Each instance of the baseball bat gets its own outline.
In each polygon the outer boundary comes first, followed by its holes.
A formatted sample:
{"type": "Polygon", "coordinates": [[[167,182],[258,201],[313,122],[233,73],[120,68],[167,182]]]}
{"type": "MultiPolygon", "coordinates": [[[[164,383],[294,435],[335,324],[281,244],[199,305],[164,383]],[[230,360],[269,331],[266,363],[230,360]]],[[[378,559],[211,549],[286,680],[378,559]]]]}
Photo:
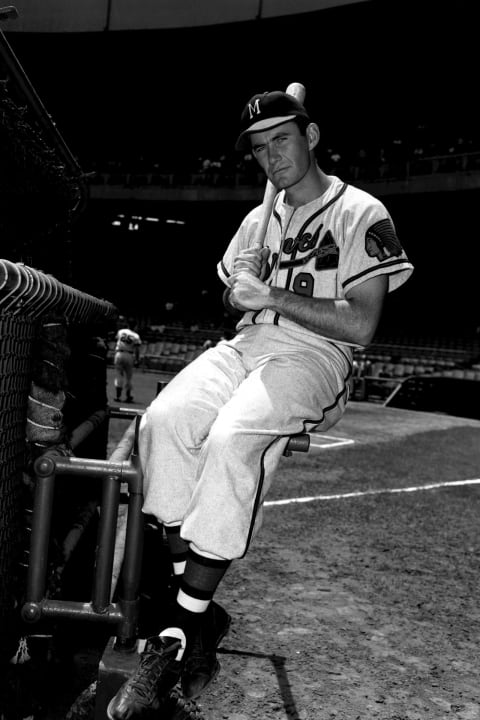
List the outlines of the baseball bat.
{"type": "MultiPolygon", "coordinates": [[[[277,192],[275,187],[271,181],[267,179],[262,205],[261,218],[256,231],[253,247],[259,249],[263,247],[266,231],[273,207],[273,203],[277,192]]],[[[299,102],[303,104],[306,92],[305,88],[301,83],[295,82],[289,84],[286,90],[286,93],[296,98],[299,102]]]]}

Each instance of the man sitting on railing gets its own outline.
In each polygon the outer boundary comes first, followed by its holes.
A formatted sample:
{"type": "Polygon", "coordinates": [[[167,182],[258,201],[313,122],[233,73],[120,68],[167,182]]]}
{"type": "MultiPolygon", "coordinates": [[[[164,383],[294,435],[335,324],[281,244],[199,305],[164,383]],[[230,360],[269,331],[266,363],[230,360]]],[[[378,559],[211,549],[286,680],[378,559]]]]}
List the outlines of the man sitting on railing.
{"type": "Polygon", "coordinates": [[[246,216],[218,266],[218,273],[226,286],[225,305],[240,313],[235,337],[206,350],[172,379],[143,415],[139,435],[139,453],[144,475],[145,511],[165,525],[179,590],[170,617],[163,619],[159,636],[148,639],[137,670],[112,699],[107,710],[110,720],[127,720],[160,708],[162,697],[181,679],[184,696],[197,697],[219,670],[214,648],[228,628],[229,616],[211,599],[233,559],[243,558],[262,522],[262,505],[290,435],[314,428],[325,430],[338,421],[346,408],[353,347],[368,345],[378,324],[386,292],[401,285],[413,270],[399,242],[387,210],[377,199],[321,171],[313,154],[319,141],[319,129],[299,102],[282,91],[253,96],[243,111],[239,147],[250,147],[256,159],[278,191],[264,240],[256,235],[262,212],[261,205],[246,216]]]}

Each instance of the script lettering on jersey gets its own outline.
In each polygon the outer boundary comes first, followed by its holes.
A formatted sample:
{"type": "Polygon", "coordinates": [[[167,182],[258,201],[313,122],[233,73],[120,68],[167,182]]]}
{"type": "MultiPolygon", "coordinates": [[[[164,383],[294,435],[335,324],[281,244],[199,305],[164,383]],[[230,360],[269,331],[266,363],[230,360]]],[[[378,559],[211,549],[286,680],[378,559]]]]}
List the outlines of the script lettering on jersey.
{"type": "Polygon", "coordinates": [[[294,238],[287,238],[284,243],[283,247],[283,251],[286,255],[290,255],[291,259],[281,261],[280,268],[289,268],[298,267],[306,264],[313,258],[315,258],[315,270],[320,271],[334,269],[338,267],[339,259],[339,251],[332,234],[328,229],[320,240],[320,233],[324,226],[321,223],[314,233],[305,233],[294,238]]]}
{"type": "Polygon", "coordinates": [[[263,278],[264,282],[269,279],[273,271],[277,264],[278,258],[279,257],[278,253],[272,253],[269,259],[266,264],[265,273],[263,278]]]}

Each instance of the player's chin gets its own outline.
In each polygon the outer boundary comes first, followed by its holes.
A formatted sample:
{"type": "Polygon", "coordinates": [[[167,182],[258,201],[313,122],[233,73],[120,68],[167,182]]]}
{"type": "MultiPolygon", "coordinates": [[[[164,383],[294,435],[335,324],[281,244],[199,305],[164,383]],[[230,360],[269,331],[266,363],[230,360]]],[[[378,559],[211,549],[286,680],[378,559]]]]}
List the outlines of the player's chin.
{"type": "Polygon", "coordinates": [[[269,177],[270,181],[277,187],[282,186],[288,181],[288,176],[284,170],[280,170],[270,174],[269,177]]]}
{"type": "Polygon", "coordinates": [[[278,173],[273,177],[271,181],[275,186],[278,191],[285,190],[294,186],[299,182],[299,178],[296,176],[294,176],[290,173],[285,172],[283,173],[278,173]]]}

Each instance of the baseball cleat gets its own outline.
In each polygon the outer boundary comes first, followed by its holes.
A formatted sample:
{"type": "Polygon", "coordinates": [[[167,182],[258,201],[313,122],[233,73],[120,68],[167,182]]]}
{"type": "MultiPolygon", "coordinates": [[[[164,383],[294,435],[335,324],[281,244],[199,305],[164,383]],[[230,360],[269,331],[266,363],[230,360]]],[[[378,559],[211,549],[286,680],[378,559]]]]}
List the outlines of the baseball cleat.
{"type": "Polygon", "coordinates": [[[162,637],[157,636],[148,639],[144,650],[141,654],[138,667],[131,677],[124,683],[116,694],[111,700],[107,708],[107,717],[111,720],[125,720],[145,718],[151,716],[153,711],[159,710],[161,702],[178,681],[183,665],[182,661],[175,660],[176,655],[181,646],[180,640],[176,638],[162,637]]]}
{"type": "Polygon", "coordinates": [[[216,649],[229,630],[231,619],[230,615],[219,605],[212,601],[209,606],[204,621],[195,636],[190,649],[187,649],[187,655],[181,679],[182,692],[186,699],[197,699],[216,677],[221,667],[216,656],[216,649]]]}

